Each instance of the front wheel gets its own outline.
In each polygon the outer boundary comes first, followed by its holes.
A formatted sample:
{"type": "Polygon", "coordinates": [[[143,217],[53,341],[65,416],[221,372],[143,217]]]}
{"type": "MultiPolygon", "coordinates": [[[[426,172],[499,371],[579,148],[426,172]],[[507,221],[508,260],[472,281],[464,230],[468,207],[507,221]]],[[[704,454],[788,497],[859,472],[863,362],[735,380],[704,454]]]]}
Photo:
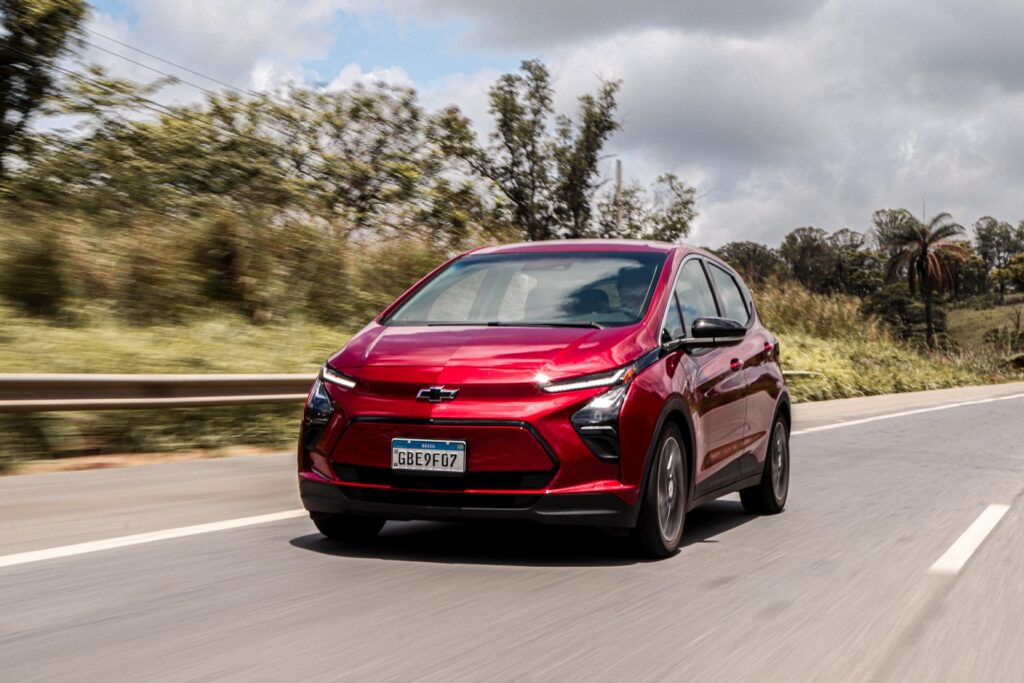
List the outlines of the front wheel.
{"type": "Polygon", "coordinates": [[[790,466],[789,435],[787,424],[781,416],[777,416],[773,424],[772,433],[760,482],[756,485],[740,491],[741,500],[744,510],[749,514],[777,514],[784,509],[788,495],[790,466]]]}
{"type": "Polygon", "coordinates": [[[643,554],[656,558],[669,557],[677,551],[682,538],[686,509],[688,490],[687,471],[684,442],[678,427],[669,424],[662,433],[653,456],[637,525],[633,532],[643,554]]]}
{"type": "Polygon", "coordinates": [[[311,512],[310,517],[317,528],[322,534],[330,539],[351,543],[357,543],[370,541],[376,536],[385,524],[385,519],[342,514],[331,514],[311,512]]]}

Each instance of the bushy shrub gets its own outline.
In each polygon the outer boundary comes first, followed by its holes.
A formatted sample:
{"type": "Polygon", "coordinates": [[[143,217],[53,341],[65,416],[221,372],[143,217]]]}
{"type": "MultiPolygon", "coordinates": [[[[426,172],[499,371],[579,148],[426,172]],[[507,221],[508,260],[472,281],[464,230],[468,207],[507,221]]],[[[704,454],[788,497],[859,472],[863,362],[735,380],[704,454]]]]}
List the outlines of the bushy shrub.
{"type": "Polygon", "coordinates": [[[29,314],[56,317],[69,297],[70,290],[66,270],[66,258],[58,230],[51,226],[19,221],[11,216],[3,216],[0,220],[0,293],[7,300],[29,314]]]}
{"type": "Polygon", "coordinates": [[[410,238],[406,238],[355,249],[350,254],[353,278],[354,305],[351,314],[357,328],[377,315],[398,296],[421,278],[446,260],[450,256],[442,247],[410,238]]]}
{"type": "Polygon", "coordinates": [[[791,282],[764,286],[754,293],[755,302],[760,316],[770,330],[777,333],[799,333],[823,338],[844,339],[867,339],[879,341],[891,341],[891,337],[885,326],[878,318],[865,315],[858,298],[845,295],[828,295],[816,294],[797,284],[791,282]]]}
{"type": "Polygon", "coordinates": [[[164,219],[135,224],[110,240],[116,252],[116,274],[113,300],[120,315],[130,323],[146,325],[180,321],[203,305],[200,279],[188,258],[189,244],[196,240],[183,226],[164,219]]]}

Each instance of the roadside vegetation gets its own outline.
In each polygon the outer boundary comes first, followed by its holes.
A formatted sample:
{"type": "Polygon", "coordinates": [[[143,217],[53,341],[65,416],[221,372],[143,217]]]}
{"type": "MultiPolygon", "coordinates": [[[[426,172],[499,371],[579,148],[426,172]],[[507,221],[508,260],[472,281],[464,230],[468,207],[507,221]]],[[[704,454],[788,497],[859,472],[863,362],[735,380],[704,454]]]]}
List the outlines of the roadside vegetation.
{"type": "MultiPolygon", "coordinates": [[[[487,138],[455,107],[427,110],[412,89],[371,83],[337,91],[297,83],[285,92],[259,93],[228,88],[206,91],[198,105],[169,105],[159,98],[173,78],[144,83],[122,80],[76,58],[88,6],[80,0],[0,0],[0,123],[0,372],[314,372],[324,358],[406,287],[443,260],[474,245],[573,237],[685,240],[699,209],[696,188],[671,173],[618,186],[601,177],[605,144],[621,127],[614,80],[579,98],[572,116],[555,113],[552,79],[541,61],[527,61],[492,84],[487,138]]],[[[781,336],[785,368],[820,373],[791,382],[797,399],[811,400],[1019,379],[1024,347],[1018,303],[1024,288],[1024,225],[981,216],[969,230],[942,212],[929,218],[894,207],[866,214],[863,230],[796,227],[777,246],[735,241],[715,250],[744,274],[769,325],[781,336]]],[[[0,417],[0,460],[53,454],[172,450],[245,443],[277,447],[291,445],[299,409],[291,408],[222,409],[0,417]]]]}

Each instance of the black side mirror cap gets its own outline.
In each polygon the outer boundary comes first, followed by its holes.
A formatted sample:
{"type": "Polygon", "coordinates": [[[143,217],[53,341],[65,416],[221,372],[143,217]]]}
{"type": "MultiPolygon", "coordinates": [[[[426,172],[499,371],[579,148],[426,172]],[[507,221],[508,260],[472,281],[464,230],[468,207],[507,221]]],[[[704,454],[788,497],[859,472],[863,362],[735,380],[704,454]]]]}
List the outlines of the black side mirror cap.
{"type": "Polygon", "coordinates": [[[690,348],[701,348],[726,346],[736,344],[743,340],[747,332],[746,326],[733,320],[714,317],[706,317],[695,320],[691,327],[691,336],[681,340],[681,345],[690,348]]]}

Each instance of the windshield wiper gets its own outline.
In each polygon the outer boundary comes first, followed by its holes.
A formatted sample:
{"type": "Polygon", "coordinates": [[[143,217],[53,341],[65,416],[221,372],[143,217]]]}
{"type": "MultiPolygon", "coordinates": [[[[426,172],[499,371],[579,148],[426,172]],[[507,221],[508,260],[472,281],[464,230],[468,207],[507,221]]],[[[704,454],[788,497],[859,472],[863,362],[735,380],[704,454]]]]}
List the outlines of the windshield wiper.
{"type": "Polygon", "coordinates": [[[428,326],[478,326],[501,327],[559,327],[604,329],[604,326],[594,321],[576,322],[527,322],[505,321],[489,321],[485,322],[471,321],[464,322],[430,322],[425,324],[428,326]]]}
{"type": "Polygon", "coordinates": [[[519,323],[513,322],[489,322],[488,326],[508,326],[531,327],[556,327],[579,328],[586,328],[603,329],[602,325],[594,321],[587,321],[583,322],[523,322],[519,323]]]}

